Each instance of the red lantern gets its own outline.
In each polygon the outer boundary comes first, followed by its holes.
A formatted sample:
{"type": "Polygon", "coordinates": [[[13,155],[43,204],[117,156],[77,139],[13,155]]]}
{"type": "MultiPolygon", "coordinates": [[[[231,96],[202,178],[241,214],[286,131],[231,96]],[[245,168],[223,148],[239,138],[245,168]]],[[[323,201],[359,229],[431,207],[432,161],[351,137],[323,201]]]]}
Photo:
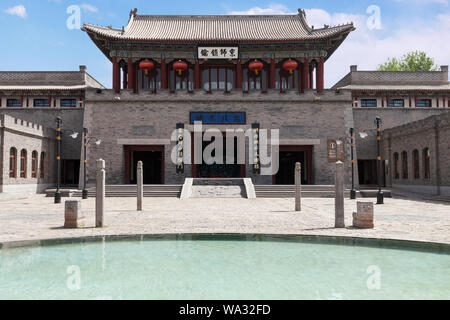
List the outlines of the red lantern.
{"type": "Polygon", "coordinates": [[[288,61],[284,62],[283,67],[284,70],[289,71],[290,74],[293,74],[293,71],[297,69],[298,67],[298,63],[294,60],[289,59],[288,61]]]}
{"type": "Polygon", "coordinates": [[[145,71],[145,75],[148,75],[149,71],[151,71],[154,67],[154,63],[147,59],[142,61],[141,61],[139,65],[140,69],[145,71]]]}
{"type": "Polygon", "coordinates": [[[173,69],[178,72],[179,76],[181,76],[182,72],[187,70],[188,68],[188,67],[187,63],[181,60],[179,60],[173,64],[173,69]]]}
{"type": "Polygon", "coordinates": [[[258,74],[258,72],[262,70],[264,66],[263,63],[257,60],[253,61],[255,62],[250,63],[249,68],[249,70],[254,71],[257,76],[258,74]]]}

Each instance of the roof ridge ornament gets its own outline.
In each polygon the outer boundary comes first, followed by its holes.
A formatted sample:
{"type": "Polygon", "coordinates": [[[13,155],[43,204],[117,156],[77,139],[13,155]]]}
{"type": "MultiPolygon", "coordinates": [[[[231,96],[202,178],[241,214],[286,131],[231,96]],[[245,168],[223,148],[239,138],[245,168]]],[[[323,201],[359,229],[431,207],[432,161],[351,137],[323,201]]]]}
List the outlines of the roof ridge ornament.
{"type": "Polygon", "coordinates": [[[306,19],[306,11],[304,9],[298,8],[298,14],[301,15],[303,15],[306,19]]]}
{"type": "Polygon", "coordinates": [[[130,11],[130,19],[133,15],[134,18],[137,14],[138,10],[136,7],[135,9],[130,11]]]}

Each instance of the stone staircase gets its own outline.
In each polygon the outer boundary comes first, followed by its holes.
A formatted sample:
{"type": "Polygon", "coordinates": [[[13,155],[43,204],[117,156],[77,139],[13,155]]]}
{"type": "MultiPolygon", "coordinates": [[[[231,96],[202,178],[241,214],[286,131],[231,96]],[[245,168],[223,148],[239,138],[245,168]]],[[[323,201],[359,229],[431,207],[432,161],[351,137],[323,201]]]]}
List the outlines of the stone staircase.
{"type": "MultiPolygon", "coordinates": [[[[180,197],[182,185],[144,185],[144,197],[180,197]]],[[[105,196],[108,197],[137,197],[137,185],[106,185],[105,196]]],[[[82,190],[73,190],[71,195],[74,197],[82,197],[82,190]]],[[[96,188],[94,187],[88,189],[88,194],[90,198],[95,196],[96,188]]],[[[55,191],[54,189],[52,190],[47,190],[47,196],[53,196],[55,191]]]]}
{"type": "MultiPolygon", "coordinates": [[[[255,185],[254,187],[256,194],[256,198],[295,198],[295,185],[255,185]]],[[[303,185],[302,188],[302,197],[307,198],[333,198],[335,195],[335,186],[319,185],[303,185]]],[[[346,198],[350,197],[350,190],[345,190],[345,196],[346,198]]]]}
{"type": "Polygon", "coordinates": [[[183,187],[181,199],[196,198],[255,198],[253,186],[251,179],[239,178],[222,178],[218,179],[196,178],[187,178],[183,187]]]}

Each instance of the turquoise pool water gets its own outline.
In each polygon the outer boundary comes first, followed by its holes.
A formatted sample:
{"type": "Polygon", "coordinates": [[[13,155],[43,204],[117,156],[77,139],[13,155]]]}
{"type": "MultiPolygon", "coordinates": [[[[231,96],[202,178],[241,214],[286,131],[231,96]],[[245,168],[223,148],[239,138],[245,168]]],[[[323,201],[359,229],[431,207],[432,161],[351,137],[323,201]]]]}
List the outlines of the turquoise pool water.
{"type": "Polygon", "coordinates": [[[422,252],[365,247],[285,242],[234,241],[131,241],[99,242],[42,247],[0,250],[0,299],[270,299],[450,299],[450,255],[422,252]]]}

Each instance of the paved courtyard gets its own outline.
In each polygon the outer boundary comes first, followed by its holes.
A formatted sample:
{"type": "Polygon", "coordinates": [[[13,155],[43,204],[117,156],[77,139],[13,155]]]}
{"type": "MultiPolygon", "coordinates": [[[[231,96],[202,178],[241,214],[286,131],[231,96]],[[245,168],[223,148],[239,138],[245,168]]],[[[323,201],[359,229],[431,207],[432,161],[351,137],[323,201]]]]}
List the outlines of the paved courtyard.
{"type": "Polygon", "coordinates": [[[0,242],[118,234],[203,233],[251,233],[329,235],[426,241],[450,243],[450,204],[398,199],[386,199],[385,205],[375,207],[375,230],[359,230],[351,228],[352,222],[352,212],[356,210],[356,201],[346,200],[345,205],[347,229],[334,229],[334,199],[303,199],[303,212],[294,212],[294,199],[197,199],[181,200],[174,198],[144,198],[144,212],[136,212],[136,198],[106,198],[106,228],[95,229],[95,200],[91,199],[82,201],[82,208],[86,218],[86,227],[82,229],[63,229],[64,219],[64,204],[55,205],[52,198],[47,198],[42,195],[31,195],[18,198],[0,197],[0,242]]]}

